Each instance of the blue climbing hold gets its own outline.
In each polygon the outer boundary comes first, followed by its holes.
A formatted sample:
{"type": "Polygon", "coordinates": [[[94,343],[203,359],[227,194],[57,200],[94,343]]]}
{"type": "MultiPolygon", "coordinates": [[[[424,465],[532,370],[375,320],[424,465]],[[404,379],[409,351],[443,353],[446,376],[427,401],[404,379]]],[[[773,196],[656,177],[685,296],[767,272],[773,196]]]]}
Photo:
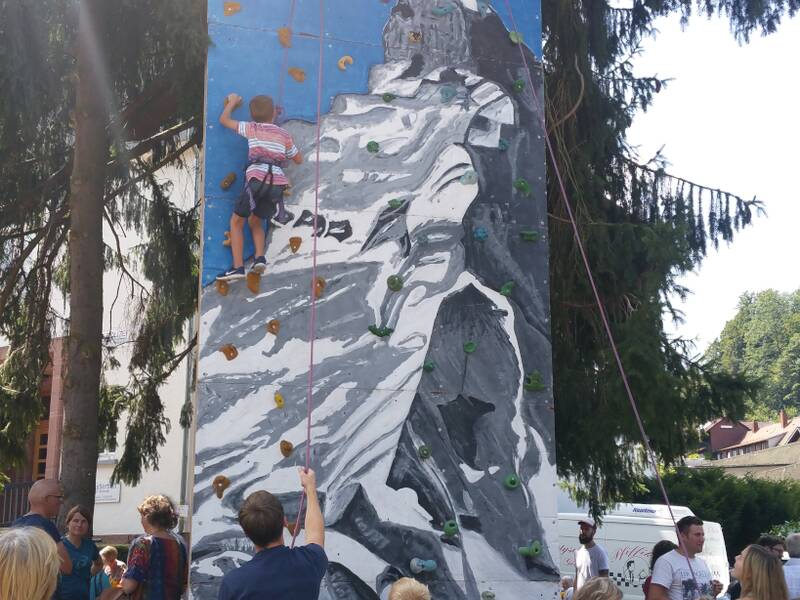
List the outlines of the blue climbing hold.
{"type": "Polygon", "coordinates": [[[509,141],[504,138],[500,138],[498,142],[498,149],[501,151],[506,151],[509,149],[510,145],[509,141]]]}
{"type": "Polygon", "coordinates": [[[436,16],[443,16],[455,10],[456,5],[451,2],[446,4],[443,6],[437,6],[432,9],[432,13],[436,16]]]}
{"type": "Polygon", "coordinates": [[[477,173],[475,170],[470,169],[463,173],[459,180],[461,184],[468,185],[473,185],[477,182],[478,178],[477,173]]]}
{"type": "Polygon", "coordinates": [[[415,574],[419,574],[425,572],[432,572],[436,570],[437,564],[435,560],[426,560],[418,558],[412,558],[409,566],[411,571],[415,574]]]}
{"type": "Polygon", "coordinates": [[[440,89],[441,103],[448,103],[456,96],[457,92],[453,86],[449,85],[445,85],[440,89]]]}
{"type": "Polygon", "coordinates": [[[488,230],[484,227],[480,226],[473,229],[473,235],[474,239],[481,242],[487,239],[489,235],[488,230]]]}

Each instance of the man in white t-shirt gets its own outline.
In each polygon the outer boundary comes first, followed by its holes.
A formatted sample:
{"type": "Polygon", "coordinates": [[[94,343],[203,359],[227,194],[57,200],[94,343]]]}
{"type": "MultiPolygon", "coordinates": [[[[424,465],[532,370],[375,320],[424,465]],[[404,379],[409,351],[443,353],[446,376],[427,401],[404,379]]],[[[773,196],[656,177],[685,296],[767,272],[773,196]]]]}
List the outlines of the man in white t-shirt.
{"type": "Polygon", "coordinates": [[[800,599],[800,533],[792,533],[784,540],[790,559],[784,564],[783,569],[788,590],[788,596],[789,600],[795,600],[800,599]]]}
{"type": "Polygon", "coordinates": [[[703,560],[695,556],[703,551],[704,539],[703,523],[697,516],[688,516],[679,520],[677,524],[679,543],[679,548],[660,557],[655,563],[652,574],[648,600],[695,600],[701,596],[715,597],[722,591],[722,584],[716,580],[712,580],[711,571],[703,560]]]}
{"type": "Polygon", "coordinates": [[[580,528],[579,539],[581,547],[575,551],[575,560],[576,572],[574,584],[575,593],[590,579],[597,577],[607,577],[609,572],[608,556],[604,548],[595,542],[596,524],[592,517],[587,517],[578,522],[580,528]]]}

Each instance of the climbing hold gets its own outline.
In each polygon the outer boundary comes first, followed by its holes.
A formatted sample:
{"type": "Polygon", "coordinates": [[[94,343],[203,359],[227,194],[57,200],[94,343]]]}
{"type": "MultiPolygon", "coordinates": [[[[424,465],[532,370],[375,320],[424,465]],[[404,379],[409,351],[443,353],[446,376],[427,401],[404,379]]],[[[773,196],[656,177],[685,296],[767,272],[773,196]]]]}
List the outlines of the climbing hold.
{"type": "Polygon", "coordinates": [[[473,185],[477,183],[478,177],[476,171],[470,169],[464,172],[459,179],[460,183],[467,185],[473,185]]]}
{"type": "Polygon", "coordinates": [[[422,36],[423,38],[422,32],[413,31],[409,31],[411,32],[408,32],[408,39],[409,43],[420,43],[422,40],[422,36]]]}
{"type": "Polygon", "coordinates": [[[284,408],[285,402],[284,398],[281,393],[276,391],[274,394],[274,400],[276,407],[280,409],[284,408]]]}
{"type": "Polygon", "coordinates": [[[292,67],[288,69],[288,73],[293,79],[299,83],[305,82],[306,75],[304,70],[300,68],[296,67],[292,67]]]}
{"type": "Polygon", "coordinates": [[[485,591],[481,593],[481,600],[495,600],[496,597],[494,593],[490,591],[485,591]]]}
{"type": "Polygon", "coordinates": [[[374,141],[369,141],[367,144],[366,148],[368,152],[372,153],[376,153],[378,152],[380,148],[378,143],[374,141]]]}
{"type": "Polygon", "coordinates": [[[523,35],[520,33],[516,31],[513,31],[509,32],[509,38],[511,42],[515,44],[519,44],[523,42],[523,35]]]}
{"type": "Polygon", "coordinates": [[[531,230],[524,230],[520,232],[520,236],[523,241],[534,242],[540,240],[540,235],[537,231],[531,230]]]}
{"type": "Polygon", "coordinates": [[[280,321],[276,319],[273,319],[268,322],[267,327],[268,332],[274,335],[278,335],[280,328],[280,321]]]}
{"type": "Polygon", "coordinates": [[[512,294],[515,284],[513,281],[508,281],[503,285],[499,291],[500,294],[506,297],[510,296],[512,294]]]}
{"type": "Polygon", "coordinates": [[[250,291],[255,294],[259,293],[260,283],[261,278],[260,274],[253,271],[249,271],[246,276],[246,280],[247,286],[250,291]]]}
{"type": "Polygon", "coordinates": [[[545,390],[546,388],[542,380],[542,375],[538,371],[534,371],[527,375],[523,386],[526,391],[536,392],[540,392],[545,390]]]}
{"type": "Polygon", "coordinates": [[[423,572],[432,572],[436,570],[437,564],[435,560],[426,560],[418,558],[412,558],[409,566],[411,571],[415,574],[419,574],[423,572]]]}
{"type": "Polygon", "coordinates": [[[489,235],[487,229],[484,227],[480,226],[473,229],[473,235],[474,239],[481,242],[487,239],[489,235]]]}
{"type": "Polygon", "coordinates": [[[225,296],[227,295],[229,290],[229,286],[228,282],[224,281],[217,280],[215,283],[216,290],[220,295],[225,296]]]}
{"type": "Polygon", "coordinates": [[[225,231],[224,234],[225,239],[223,240],[222,245],[227,247],[231,247],[231,242],[230,231],[225,231]]]}
{"type": "Polygon", "coordinates": [[[354,61],[352,57],[348,55],[345,55],[340,58],[337,63],[338,68],[343,71],[347,70],[347,66],[352,65],[354,61]]]}
{"type": "Polygon", "coordinates": [[[396,95],[387,92],[382,95],[382,100],[387,103],[389,103],[396,99],[396,95]]]}
{"type": "Polygon", "coordinates": [[[403,287],[404,282],[402,277],[399,275],[392,275],[387,278],[387,285],[389,289],[395,292],[400,291],[403,287]]]}
{"type": "Polygon", "coordinates": [[[321,277],[316,277],[314,284],[314,290],[315,298],[317,299],[321,298],[323,294],[326,287],[326,280],[321,277]]]}
{"type": "Polygon", "coordinates": [[[504,138],[500,138],[498,142],[498,148],[500,151],[504,151],[508,150],[510,146],[509,141],[504,138]]]}
{"type": "Polygon", "coordinates": [[[290,184],[287,184],[284,189],[282,193],[284,197],[288,197],[292,195],[291,186],[290,184]]]}
{"type": "Polygon", "coordinates": [[[291,46],[292,30],[287,27],[282,27],[278,29],[278,37],[280,45],[285,48],[290,48],[291,46]]]}
{"type": "Polygon", "coordinates": [[[521,193],[526,196],[530,195],[531,191],[531,187],[527,180],[523,178],[518,178],[514,181],[513,186],[514,188],[521,193]]]}
{"type": "Polygon", "coordinates": [[[449,85],[444,85],[440,90],[441,103],[448,103],[456,96],[457,92],[453,86],[449,85]]]}
{"type": "Polygon", "coordinates": [[[235,172],[229,172],[223,179],[220,183],[220,187],[224,190],[228,190],[233,184],[236,180],[237,176],[235,172]]]}
{"type": "Polygon", "coordinates": [[[513,91],[516,93],[521,93],[524,91],[525,87],[525,81],[522,79],[518,79],[513,82],[512,87],[513,91]]]}
{"type": "Polygon", "coordinates": [[[443,530],[445,536],[450,537],[455,536],[458,532],[459,528],[455,520],[449,520],[444,523],[443,530]]]}
{"type": "Polygon", "coordinates": [[[423,445],[418,448],[418,453],[419,457],[423,459],[429,459],[432,453],[430,447],[426,445],[423,445]]]}
{"type": "Polygon", "coordinates": [[[521,547],[518,549],[520,556],[528,557],[532,558],[540,555],[542,551],[542,546],[540,541],[536,540],[531,542],[530,546],[525,547],[521,547]]]}
{"type": "Polygon", "coordinates": [[[292,453],[295,448],[291,442],[285,440],[281,440],[279,445],[281,454],[287,459],[292,453]]]}
{"type": "Polygon", "coordinates": [[[289,238],[289,246],[292,252],[292,253],[296,253],[299,249],[301,245],[302,241],[301,237],[294,236],[289,238]]]}
{"type": "Polygon", "coordinates": [[[394,199],[389,200],[388,204],[390,208],[395,209],[399,208],[401,207],[403,203],[401,199],[396,198],[394,199]]]}
{"type": "Polygon", "coordinates": [[[223,6],[223,10],[224,16],[231,16],[241,11],[241,4],[238,2],[224,2],[223,6]]]}
{"type": "Polygon", "coordinates": [[[507,489],[512,490],[519,488],[520,482],[519,477],[515,474],[510,474],[504,478],[504,485],[507,489]]]}
{"type": "Polygon", "coordinates": [[[486,17],[490,12],[490,0],[478,0],[478,11],[482,17],[486,17]]]}
{"type": "Polygon", "coordinates": [[[441,6],[433,7],[432,12],[435,16],[442,16],[446,15],[456,9],[456,5],[451,2],[441,6]]]}
{"type": "Polygon", "coordinates": [[[290,534],[294,536],[296,525],[296,523],[287,521],[286,523],[286,527],[290,534]]]}
{"type": "Polygon", "coordinates": [[[223,499],[224,492],[230,485],[230,480],[226,476],[222,475],[217,475],[214,479],[212,483],[212,487],[214,490],[216,495],[219,499],[223,499]]]}
{"type": "Polygon", "coordinates": [[[367,329],[377,337],[387,337],[391,335],[394,330],[385,326],[370,325],[367,329]]]}
{"type": "Polygon", "coordinates": [[[477,344],[473,341],[468,341],[463,345],[463,349],[465,353],[470,354],[474,353],[477,348],[477,344]]]}
{"type": "Polygon", "coordinates": [[[230,361],[235,359],[238,355],[238,351],[234,345],[230,344],[225,344],[218,349],[225,355],[226,359],[230,361]]]}
{"type": "Polygon", "coordinates": [[[431,360],[426,360],[423,364],[423,370],[426,372],[432,372],[435,368],[435,363],[431,360]]]}

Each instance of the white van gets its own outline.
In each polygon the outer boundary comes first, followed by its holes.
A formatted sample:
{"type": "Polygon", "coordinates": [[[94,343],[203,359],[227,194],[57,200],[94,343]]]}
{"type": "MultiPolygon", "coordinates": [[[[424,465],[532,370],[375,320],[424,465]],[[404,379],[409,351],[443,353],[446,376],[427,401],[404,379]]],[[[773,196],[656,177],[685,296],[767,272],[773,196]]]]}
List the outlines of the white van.
{"type": "MultiPolygon", "coordinates": [[[[595,536],[595,541],[604,547],[609,557],[609,575],[619,586],[627,600],[642,599],[644,595],[641,586],[650,574],[650,558],[653,545],[661,540],[670,540],[677,543],[677,539],[668,509],[665,505],[637,504],[621,504],[604,516],[595,536]]],[[[705,542],[703,553],[699,555],[710,568],[713,577],[723,583],[726,590],[730,580],[728,563],[722,530],[718,523],[704,521],[705,542]]],[[[558,528],[560,552],[559,567],[562,575],[575,576],[574,552],[578,547],[579,521],[587,516],[585,512],[559,512],[558,528]]],[[[673,506],[672,510],[676,521],[683,517],[694,514],[688,507],[673,506]]]]}

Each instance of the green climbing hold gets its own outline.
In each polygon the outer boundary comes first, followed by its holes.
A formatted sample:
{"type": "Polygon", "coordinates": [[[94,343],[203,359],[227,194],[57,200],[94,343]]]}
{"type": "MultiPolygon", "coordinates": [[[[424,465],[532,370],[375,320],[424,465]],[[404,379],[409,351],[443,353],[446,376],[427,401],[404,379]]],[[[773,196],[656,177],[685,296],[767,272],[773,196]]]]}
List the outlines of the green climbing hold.
{"type": "Polygon", "coordinates": [[[494,593],[490,591],[485,591],[481,593],[481,600],[495,600],[495,596],[496,597],[494,593]]]}
{"type": "Polygon", "coordinates": [[[470,354],[474,353],[477,348],[477,344],[473,341],[469,341],[464,344],[463,349],[465,353],[470,354]]]}
{"type": "Polygon", "coordinates": [[[389,289],[395,292],[400,291],[403,287],[404,283],[403,278],[399,275],[392,275],[387,278],[387,285],[389,289]]]}
{"type": "Polygon", "coordinates": [[[504,138],[500,138],[498,142],[498,149],[501,151],[506,151],[509,149],[510,145],[509,141],[504,138]]]}
{"type": "Polygon", "coordinates": [[[507,489],[512,490],[516,489],[520,486],[520,482],[519,477],[515,474],[510,474],[504,478],[504,485],[507,489]]]}
{"type": "Polygon", "coordinates": [[[525,547],[520,547],[518,550],[520,555],[526,557],[536,557],[540,555],[542,551],[542,545],[538,540],[534,540],[529,546],[525,547]]]}
{"type": "Polygon", "coordinates": [[[517,93],[521,93],[524,91],[525,87],[525,81],[522,79],[518,79],[513,82],[512,87],[514,92],[517,93]]]}
{"type": "Polygon", "coordinates": [[[455,536],[458,532],[459,528],[455,520],[449,520],[444,523],[443,530],[445,536],[450,537],[455,536]]]}
{"type": "Polygon", "coordinates": [[[523,38],[522,34],[516,31],[512,31],[509,33],[509,37],[512,43],[517,44],[518,44],[522,43],[523,39],[523,38]]]}
{"type": "Polygon", "coordinates": [[[382,97],[383,101],[389,103],[396,99],[396,95],[387,92],[382,95],[382,97]]]}
{"type": "Polygon", "coordinates": [[[432,453],[430,447],[426,445],[423,445],[418,448],[418,453],[419,457],[423,459],[429,459],[432,453]]]}
{"type": "Polygon", "coordinates": [[[374,141],[369,141],[367,144],[366,148],[368,152],[372,153],[376,153],[378,152],[380,148],[378,143],[374,141]]]}
{"type": "Polygon", "coordinates": [[[388,204],[390,208],[395,209],[399,208],[402,206],[403,202],[402,200],[396,198],[394,199],[389,200],[388,204]]]}
{"type": "Polygon", "coordinates": [[[523,241],[531,242],[535,242],[540,239],[540,235],[537,231],[529,230],[520,231],[520,236],[523,241]]]}
{"type": "Polygon", "coordinates": [[[435,368],[435,363],[431,360],[426,360],[423,364],[423,370],[426,372],[432,372],[435,368]]]}
{"type": "Polygon", "coordinates": [[[385,326],[369,325],[368,330],[376,336],[381,338],[390,336],[394,330],[385,326]]]}
{"type": "Polygon", "coordinates": [[[531,191],[531,187],[527,180],[523,178],[518,178],[514,181],[513,186],[514,188],[521,193],[526,196],[530,195],[531,191]]]}
{"type": "Polygon", "coordinates": [[[510,296],[513,291],[515,284],[513,281],[508,281],[503,285],[499,291],[500,294],[507,297],[510,296]]]}
{"type": "Polygon", "coordinates": [[[542,380],[542,375],[538,371],[534,371],[527,376],[525,382],[523,386],[526,391],[536,392],[540,392],[545,390],[546,388],[542,380]]]}

